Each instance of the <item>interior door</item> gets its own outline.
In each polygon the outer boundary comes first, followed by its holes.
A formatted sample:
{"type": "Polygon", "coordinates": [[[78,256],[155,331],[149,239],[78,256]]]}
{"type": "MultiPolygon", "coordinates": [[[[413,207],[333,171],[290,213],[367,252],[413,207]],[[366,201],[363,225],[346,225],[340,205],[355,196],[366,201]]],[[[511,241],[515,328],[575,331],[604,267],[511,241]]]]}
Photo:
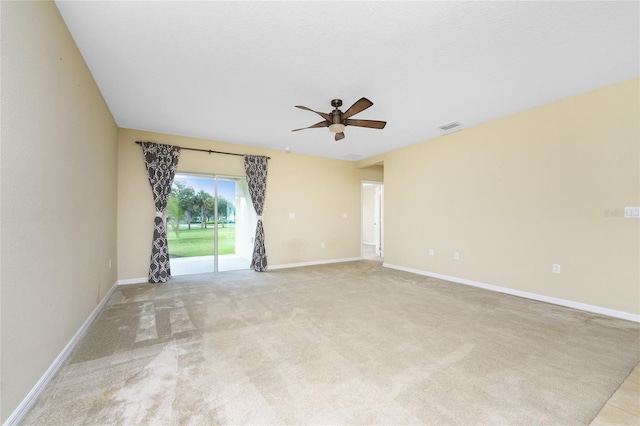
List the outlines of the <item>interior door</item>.
{"type": "Polygon", "coordinates": [[[382,257],[383,255],[383,185],[378,185],[376,189],[375,195],[374,206],[374,239],[375,249],[376,255],[382,257]]]}
{"type": "Polygon", "coordinates": [[[383,256],[384,236],[383,185],[381,182],[371,182],[363,181],[361,185],[361,247],[363,259],[374,259],[383,256]]]}

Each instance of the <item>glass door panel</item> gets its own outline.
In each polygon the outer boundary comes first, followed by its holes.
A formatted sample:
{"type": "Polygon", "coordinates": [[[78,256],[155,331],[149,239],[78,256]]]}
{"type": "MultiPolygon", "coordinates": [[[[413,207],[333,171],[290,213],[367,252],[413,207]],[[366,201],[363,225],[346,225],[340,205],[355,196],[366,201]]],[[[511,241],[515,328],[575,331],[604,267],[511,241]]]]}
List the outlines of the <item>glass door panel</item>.
{"type": "Polygon", "coordinates": [[[253,248],[253,240],[257,218],[249,197],[247,184],[245,178],[227,177],[217,177],[218,186],[217,227],[218,266],[217,271],[225,271],[243,269],[249,269],[253,248]]]}
{"type": "Polygon", "coordinates": [[[223,177],[215,175],[200,175],[177,173],[167,207],[167,233],[172,275],[180,275],[245,269],[249,269],[252,249],[247,256],[247,235],[255,226],[255,215],[246,188],[246,179],[237,177],[223,177]]]}

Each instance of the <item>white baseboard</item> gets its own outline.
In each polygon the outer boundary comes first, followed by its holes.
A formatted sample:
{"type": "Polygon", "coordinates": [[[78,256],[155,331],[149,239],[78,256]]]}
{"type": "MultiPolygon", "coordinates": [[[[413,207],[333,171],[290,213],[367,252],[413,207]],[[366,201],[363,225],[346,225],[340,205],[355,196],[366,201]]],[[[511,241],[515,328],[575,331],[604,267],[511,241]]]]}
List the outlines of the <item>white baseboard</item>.
{"type": "MultiPolygon", "coordinates": [[[[352,258],[347,258],[326,260],[295,263],[287,264],[272,265],[268,265],[267,270],[273,270],[291,268],[307,266],[311,266],[324,264],[339,263],[345,262],[362,260],[362,257],[354,257],[352,258]]],[[[148,277],[142,277],[144,278],[123,279],[117,281],[117,285],[128,285],[137,284],[148,283],[148,277]]]]}
{"type": "Polygon", "coordinates": [[[551,297],[498,286],[488,284],[470,280],[406,267],[385,263],[382,266],[392,269],[400,270],[424,276],[428,276],[475,287],[525,298],[571,308],[588,312],[595,313],[639,323],[640,323],[640,315],[633,314],[568,300],[551,297]]]}
{"type": "Polygon", "coordinates": [[[295,263],[288,264],[272,265],[268,265],[268,270],[275,270],[279,269],[292,268],[306,266],[311,266],[325,264],[338,263],[362,260],[362,257],[352,257],[354,258],[349,258],[326,260],[295,263]]]}
{"type": "Polygon", "coordinates": [[[49,383],[58,372],[73,350],[102,309],[119,284],[115,283],[106,294],[64,348],[24,399],[7,419],[3,425],[18,425],[40,396],[44,391],[49,383]]]}
{"type": "Polygon", "coordinates": [[[138,278],[128,279],[118,280],[116,284],[119,285],[130,285],[135,284],[148,283],[148,278],[146,277],[142,277],[144,278],[138,278]]]}

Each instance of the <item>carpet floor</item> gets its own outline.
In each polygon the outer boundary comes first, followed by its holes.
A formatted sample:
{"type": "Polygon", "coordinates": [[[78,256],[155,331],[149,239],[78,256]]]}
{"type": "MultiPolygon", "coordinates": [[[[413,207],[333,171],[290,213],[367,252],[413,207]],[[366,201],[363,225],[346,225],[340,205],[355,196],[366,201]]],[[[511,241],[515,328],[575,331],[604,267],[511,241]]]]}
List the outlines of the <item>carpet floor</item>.
{"type": "Polygon", "coordinates": [[[384,268],[379,262],[362,261],[260,272],[240,271],[175,277],[166,284],[143,284],[118,287],[77,347],[24,420],[22,424],[176,424],[589,424],[640,359],[640,325],[634,323],[384,268]]]}

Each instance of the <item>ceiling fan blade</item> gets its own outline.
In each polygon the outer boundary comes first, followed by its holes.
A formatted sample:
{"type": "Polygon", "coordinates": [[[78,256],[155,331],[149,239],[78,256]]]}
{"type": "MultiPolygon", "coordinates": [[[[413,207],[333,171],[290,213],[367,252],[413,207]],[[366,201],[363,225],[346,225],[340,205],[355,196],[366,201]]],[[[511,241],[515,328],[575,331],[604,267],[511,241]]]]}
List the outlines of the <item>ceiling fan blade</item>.
{"type": "Polygon", "coordinates": [[[344,138],[345,136],[343,132],[339,132],[341,133],[336,133],[335,137],[335,141],[338,141],[344,138]]]}
{"type": "Polygon", "coordinates": [[[295,107],[301,109],[313,112],[319,115],[329,122],[331,122],[331,115],[329,114],[324,113],[316,111],[304,106],[300,106],[296,105],[295,107]]]}
{"type": "Polygon", "coordinates": [[[303,128],[295,129],[291,131],[297,131],[312,128],[328,127],[331,124],[327,121],[325,120],[314,124],[314,125],[303,128]]]}
{"type": "Polygon", "coordinates": [[[384,121],[370,120],[348,119],[345,121],[345,125],[349,125],[363,127],[379,129],[383,129],[387,123],[384,121]]]}
{"type": "Polygon", "coordinates": [[[364,97],[354,103],[351,107],[342,114],[342,118],[343,120],[348,118],[368,108],[374,104],[370,101],[364,97]]]}

